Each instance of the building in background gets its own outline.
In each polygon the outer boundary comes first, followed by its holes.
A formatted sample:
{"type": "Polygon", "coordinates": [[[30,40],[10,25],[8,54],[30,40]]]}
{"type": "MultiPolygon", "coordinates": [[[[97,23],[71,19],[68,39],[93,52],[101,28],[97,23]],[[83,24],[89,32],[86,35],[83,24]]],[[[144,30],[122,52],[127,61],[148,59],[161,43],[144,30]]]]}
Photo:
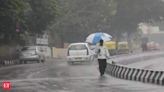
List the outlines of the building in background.
{"type": "Polygon", "coordinates": [[[160,45],[160,48],[164,48],[164,41],[161,39],[164,39],[164,31],[161,31],[159,26],[155,26],[145,23],[140,23],[139,25],[139,29],[142,33],[142,37],[144,38],[148,38],[147,39],[148,42],[152,42],[156,43],[160,45]]]}
{"type": "Polygon", "coordinates": [[[160,31],[160,30],[159,26],[154,26],[150,24],[146,23],[140,23],[138,28],[140,29],[143,34],[150,34],[155,33],[160,31]]]}

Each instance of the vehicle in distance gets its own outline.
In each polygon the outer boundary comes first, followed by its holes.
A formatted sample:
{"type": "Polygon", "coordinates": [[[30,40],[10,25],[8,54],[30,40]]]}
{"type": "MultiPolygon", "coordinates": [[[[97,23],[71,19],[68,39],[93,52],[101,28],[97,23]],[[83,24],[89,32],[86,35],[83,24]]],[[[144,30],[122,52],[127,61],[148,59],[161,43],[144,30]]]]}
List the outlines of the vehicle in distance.
{"type": "Polygon", "coordinates": [[[94,60],[94,53],[90,48],[88,44],[89,43],[73,43],[68,46],[67,57],[67,62],[70,64],[72,64],[76,62],[90,62],[94,60]]]}
{"type": "Polygon", "coordinates": [[[150,42],[148,42],[147,45],[147,49],[150,50],[160,50],[160,46],[159,43],[152,41],[150,42]]]}
{"type": "Polygon", "coordinates": [[[42,51],[39,46],[26,46],[21,49],[19,58],[21,65],[23,63],[27,63],[29,61],[37,61],[38,63],[42,62],[42,64],[45,60],[45,57],[43,53],[42,52],[42,51]]]}
{"type": "Polygon", "coordinates": [[[129,45],[127,41],[120,41],[122,42],[118,42],[117,53],[118,54],[129,54],[130,50],[129,49],[129,45]]]}

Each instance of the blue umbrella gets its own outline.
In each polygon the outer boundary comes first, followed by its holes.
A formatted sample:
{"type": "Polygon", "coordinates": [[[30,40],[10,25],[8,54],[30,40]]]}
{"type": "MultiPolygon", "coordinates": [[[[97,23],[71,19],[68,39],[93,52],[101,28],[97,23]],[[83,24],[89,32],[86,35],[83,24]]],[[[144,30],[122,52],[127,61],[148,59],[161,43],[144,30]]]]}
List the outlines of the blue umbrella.
{"type": "Polygon", "coordinates": [[[93,44],[97,44],[101,39],[105,41],[111,41],[112,37],[112,36],[106,33],[101,32],[97,32],[97,33],[90,34],[86,39],[86,42],[93,44]]]}

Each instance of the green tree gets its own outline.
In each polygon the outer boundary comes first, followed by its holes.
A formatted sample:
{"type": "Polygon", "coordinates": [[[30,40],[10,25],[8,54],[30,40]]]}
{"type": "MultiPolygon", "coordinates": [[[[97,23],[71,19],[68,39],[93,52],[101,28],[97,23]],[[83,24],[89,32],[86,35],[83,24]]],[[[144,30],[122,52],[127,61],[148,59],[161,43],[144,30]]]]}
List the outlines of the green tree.
{"type": "Polygon", "coordinates": [[[164,12],[163,10],[164,6],[164,2],[161,1],[163,0],[116,0],[117,6],[116,15],[112,17],[111,26],[113,27],[110,29],[115,30],[116,33],[128,32],[128,34],[130,34],[136,31],[137,28],[139,23],[143,22],[152,23],[155,21],[161,21],[161,17],[162,19],[164,16],[164,12]]]}
{"type": "Polygon", "coordinates": [[[22,20],[24,19],[22,18],[25,7],[25,2],[24,4],[23,0],[0,0],[0,21],[1,19],[0,24],[0,42],[1,44],[6,43],[6,44],[9,43],[15,42],[16,39],[18,42],[19,42],[20,40],[21,42],[21,38],[19,41],[18,41],[19,38],[19,34],[16,31],[16,24],[23,22],[22,20]]]}
{"type": "Polygon", "coordinates": [[[61,40],[63,44],[63,42],[70,42],[85,41],[85,39],[89,34],[94,32],[101,31],[109,32],[110,24],[110,17],[114,15],[116,11],[115,10],[116,5],[114,1],[115,0],[70,0],[72,1],[66,0],[60,0],[60,6],[61,11],[63,11],[56,22],[53,24],[51,29],[54,30],[54,35],[58,34],[58,40],[61,40]]]}
{"type": "Polygon", "coordinates": [[[0,38],[0,42],[1,44],[18,43],[24,42],[23,39],[25,35],[25,33],[31,33],[35,35],[36,33],[40,34],[44,31],[46,31],[47,27],[54,21],[57,14],[57,0],[0,0],[0,38]],[[21,30],[18,32],[15,30],[19,28],[21,30]]]}
{"type": "Polygon", "coordinates": [[[134,36],[138,37],[140,36],[138,32],[137,31],[138,24],[142,22],[150,23],[154,23],[156,21],[162,21],[162,20],[164,16],[164,12],[163,10],[164,6],[164,2],[161,1],[163,0],[115,0],[115,1],[117,5],[116,12],[115,16],[112,17],[111,24],[111,30],[113,30],[113,33],[116,35],[117,39],[122,39],[121,35],[124,33],[127,33],[127,38],[130,44],[131,43],[134,41],[134,39],[133,41],[134,36]]]}
{"type": "Polygon", "coordinates": [[[30,0],[28,1],[30,8],[28,12],[27,11],[26,19],[27,27],[30,32],[35,33],[41,33],[46,30],[49,25],[55,21],[55,18],[58,12],[57,11],[57,0],[30,0]]]}

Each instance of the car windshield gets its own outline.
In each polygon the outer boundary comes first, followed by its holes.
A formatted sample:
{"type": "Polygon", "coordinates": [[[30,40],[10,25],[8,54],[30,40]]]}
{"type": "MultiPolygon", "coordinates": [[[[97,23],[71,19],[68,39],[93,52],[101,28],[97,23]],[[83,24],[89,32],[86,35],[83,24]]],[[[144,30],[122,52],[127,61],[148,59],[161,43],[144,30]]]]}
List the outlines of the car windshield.
{"type": "Polygon", "coordinates": [[[23,51],[30,51],[28,50],[32,51],[30,50],[36,50],[36,48],[34,47],[24,47],[20,50],[23,51]]]}
{"type": "Polygon", "coordinates": [[[87,49],[86,45],[74,45],[70,46],[69,50],[86,50],[87,49]]]}

